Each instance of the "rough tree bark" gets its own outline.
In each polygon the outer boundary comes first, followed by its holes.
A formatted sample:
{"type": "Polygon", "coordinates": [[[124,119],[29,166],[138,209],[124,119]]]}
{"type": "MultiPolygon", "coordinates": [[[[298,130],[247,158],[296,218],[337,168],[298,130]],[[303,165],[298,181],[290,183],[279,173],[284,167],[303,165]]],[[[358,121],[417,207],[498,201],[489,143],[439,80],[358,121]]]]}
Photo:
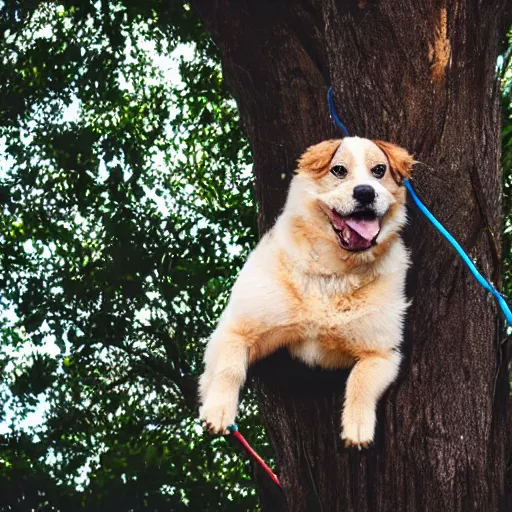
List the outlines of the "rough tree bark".
{"type": "MultiPolygon", "coordinates": [[[[499,88],[495,73],[499,45],[505,33],[505,1],[483,0],[442,1],[436,0],[303,0],[292,2],[261,0],[192,0],[221,52],[225,76],[237,101],[252,149],[262,232],[270,227],[284,202],[287,186],[298,156],[309,145],[338,134],[327,115],[326,91],[332,83],[338,111],[353,135],[390,140],[408,148],[425,165],[417,164],[414,181],[422,196],[476,261],[479,268],[496,282],[500,280],[501,252],[501,204],[499,88]]],[[[503,344],[503,327],[494,303],[478,286],[452,250],[426,222],[411,209],[412,225],[407,234],[414,261],[407,284],[414,302],[409,315],[401,377],[381,401],[375,446],[364,452],[345,450],[339,437],[345,373],[313,371],[293,361],[283,352],[258,365],[255,374],[261,397],[261,416],[276,455],[277,468],[287,504],[268,504],[270,498],[263,493],[264,510],[313,511],[505,511],[507,383],[503,344]]]]}

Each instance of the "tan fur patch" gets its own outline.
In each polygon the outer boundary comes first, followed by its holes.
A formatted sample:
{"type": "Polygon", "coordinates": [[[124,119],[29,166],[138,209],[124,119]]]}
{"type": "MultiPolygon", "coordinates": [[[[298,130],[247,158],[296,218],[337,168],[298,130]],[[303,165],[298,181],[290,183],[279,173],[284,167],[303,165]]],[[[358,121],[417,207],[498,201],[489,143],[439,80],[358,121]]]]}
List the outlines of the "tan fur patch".
{"type": "Polygon", "coordinates": [[[316,241],[326,244],[326,248],[330,245],[334,246],[338,251],[338,245],[333,241],[335,240],[326,236],[316,228],[312,223],[301,217],[297,217],[292,220],[292,234],[296,242],[305,249],[311,249],[316,241]]]}
{"type": "Polygon", "coordinates": [[[285,326],[278,326],[265,330],[261,330],[256,338],[254,338],[249,350],[249,365],[275,352],[281,348],[296,343],[300,338],[300,330],[298,325],[290,324],[285,326]]]}
{"type": "Polygon", "coordinates": [[[350,365],[359,360],[376,356],[385,358],[389,358],[388,353],[383,351],[363,349],[358,345],[357,341],[346,338],[342,336],[334,329],[327,329],[318,334],[317,342],[322,349],[326,352],[322,362],[322,366],[334,368],[345,367],[350,365]]]}
{"type": "Polygon", "coordinates": [[[383,256],[398,239],[400,234],[396,233],[391,235],[386,239],[372,248],[372,251],[375,258],[378,259],[383,256]]]}
{"type": "Polygon", "coordinates": [[[379,140],[373,140],[374,143],[383,151],[387,158],[389,163],[391,172],[396,182],[400,183],[411,175],[413,164],[416,163],[412,155],[411,155],[403,148],[395,144],[379,140]]]}
{"type": "Polygon", "coordinates": [[[291,220],[291,234],[295,244],[303,250],[309,252],[310,256],[314,253],[318,260],[313,257],[309,258],[309,264],[308,271],[312,273],[324,274],[330,274],[350,269],[358,266],[357,253],[352,253],[343,249],[335,239],[334,233],[327,234],[319,230],[311,223],[300,217],[297,217],[291,220]],[[332,268],[331,272],[321,272],[320,265],[327,260],[332,268]]]}
{"type": "Polygon", "coordinates": [[[281,265],[277,277],[282,285],[287,297],[290,301],[289,308],[295,315],[298,314],[302,306],[304,298],[303,295],[292,278],[291,274],[288,267],[289,266],[286,260],[286,256],[284,252],[279,252],[278,259],[281,265]]]}
{"type": "Polygon", "coordinates": [[[321,177],[329,172],[329,165],[333,157],[341,142],[340,138],[335,140],[327,140],[315,145],[309,147],[305,153],[298,159],[298,172],[307,172],[314,177],[321,177]]]}

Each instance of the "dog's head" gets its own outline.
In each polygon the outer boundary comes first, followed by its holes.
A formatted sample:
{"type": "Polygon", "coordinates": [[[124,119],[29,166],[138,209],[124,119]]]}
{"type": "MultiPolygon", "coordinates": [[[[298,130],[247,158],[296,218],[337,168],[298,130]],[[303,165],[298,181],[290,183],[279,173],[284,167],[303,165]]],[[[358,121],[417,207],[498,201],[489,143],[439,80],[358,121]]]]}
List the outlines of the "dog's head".
{"type": "Polygon", "coordinates": [[[357,137],[348,137],[342,140],[327,140],[311,147],[299,158],[293,202],[296,210],[300,202],[311,215],[319,217],[314,224],[321,230],[339,244],[341,249],[350,253],[359,253],[371,250],[397,234],[406,222],[405,200],[406,196],[402,181],[410,175],[414,161],[411,155],[404,149],[388,142],[370,140],[357,137]]]}

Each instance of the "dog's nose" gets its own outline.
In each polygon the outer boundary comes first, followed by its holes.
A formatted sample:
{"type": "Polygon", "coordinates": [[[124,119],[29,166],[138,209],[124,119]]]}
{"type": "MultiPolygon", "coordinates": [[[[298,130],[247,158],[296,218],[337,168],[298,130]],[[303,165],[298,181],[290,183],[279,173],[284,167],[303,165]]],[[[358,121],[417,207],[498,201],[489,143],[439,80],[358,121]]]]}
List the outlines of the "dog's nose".
{"type": "Polygon", "coordinates": [[[353,197],[359,202],[363,204],[369,204],[373,202],[375,198],[376,194],[374,188],[369,185],[359,185],[353,188],[353,197]]]}

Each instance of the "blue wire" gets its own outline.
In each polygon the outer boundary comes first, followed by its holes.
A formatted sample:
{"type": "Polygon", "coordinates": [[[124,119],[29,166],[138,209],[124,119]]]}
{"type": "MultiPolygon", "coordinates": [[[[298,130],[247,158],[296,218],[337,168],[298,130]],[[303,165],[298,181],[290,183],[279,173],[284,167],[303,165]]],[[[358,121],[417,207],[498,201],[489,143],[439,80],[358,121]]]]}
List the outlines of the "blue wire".
{"type": "Polygon", "coordinates": [[[424,205],[416,194],[411,184],[408,179],[405,179],[403,183],[409,192],[419,210],[421,211],[434,226],[456,250],[476,279],[484,289],[488,290],[496,299],[504,314],[509,325],[512,325],[512,313],[508,305],[503,297],[480,273],[474,264],[457,241],[454,238],[424,205]]]}
{"type": "Polygon", "coordinates": [[[333,97],[333,92],[332,87],[330,87],[327,94],[328,98],[328,103],[331,116],[333,120],[338,127],[342,132],[345,137],[349,137],[349,133],[346,127],[341,121],[337,114],[334,106],[333,97]]]}

